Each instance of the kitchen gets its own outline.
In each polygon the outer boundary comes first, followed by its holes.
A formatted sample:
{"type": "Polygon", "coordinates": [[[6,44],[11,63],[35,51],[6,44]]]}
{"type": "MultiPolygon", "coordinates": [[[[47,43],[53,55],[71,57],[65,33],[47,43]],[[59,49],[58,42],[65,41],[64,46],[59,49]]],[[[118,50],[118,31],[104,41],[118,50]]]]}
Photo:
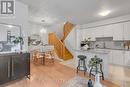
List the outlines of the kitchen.
{"type": "MultiPolygon", "coordinates": [[[[128,18],[130,16],[125,16],[124,18],[123,16],[121,17],[113,18],[106,20],[101,21],[88,24],[84,25],[78,25],[80,26],[76,27],[76,30],[73,35],[74,35],[78,38],[76,40],[75,38],[76,45],[75,43],[75,48],[73,52],[75,52],[75,64],[76,64],[75,68],[78,64],[78,60],[77,56],[80,55],[86,55],[87,57],[86,62],[87,62],[86,66],[88,66],[88,64],[91,58],[93,58],[95,55],[100,58],[103,59],[104,63],[103,64],[103,70],[105,78],[118,84],[122,86],[126,86],[127,87],[129,79],[129,75],[128,75],[130,64],[130,48],[129,50],[130,43],[129,45],[130,39],[130,35],[129,37],[130,29],[130,22],[128,18]],[[82,44],[86,43],[86,45],[89,41],[89,46],[82,46],[82,44]],[[121,74],[116,74],[119,73],[121,74]]],[[[89,70],[89,67],[88,68],[89,70]]]]}

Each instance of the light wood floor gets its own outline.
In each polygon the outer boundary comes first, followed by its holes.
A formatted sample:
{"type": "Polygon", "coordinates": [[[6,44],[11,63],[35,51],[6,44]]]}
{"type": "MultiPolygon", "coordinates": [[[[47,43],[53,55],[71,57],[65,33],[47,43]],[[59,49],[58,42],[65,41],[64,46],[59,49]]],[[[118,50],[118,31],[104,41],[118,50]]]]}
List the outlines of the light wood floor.
{"type": "MultiPolygon", "coordinates": [[[[30,80],[25,78],[24,78],[20,80],[14,81],[4,85],[1,85],[0,87],[60,87],[67,81],[76,76],[77,76],[76,72],[77,71],[73,69],[63,65],[56,61],[54,65],[47,65],[45,66],[41,65],[37,65],[31,64],[31,78],[30,80]]],[[[118,87],[120,86],[115,85],[110,82],[106,81],[102,81],[102,83],[106,85],[108,87],[118,87]]],[[[80,76],[84,76],[83,73],[82,72],[77,75],[81,74],[80,75],[80,76]]],[[[87,74],[85,77],[87,78],[88,76],[87,74]]]]}

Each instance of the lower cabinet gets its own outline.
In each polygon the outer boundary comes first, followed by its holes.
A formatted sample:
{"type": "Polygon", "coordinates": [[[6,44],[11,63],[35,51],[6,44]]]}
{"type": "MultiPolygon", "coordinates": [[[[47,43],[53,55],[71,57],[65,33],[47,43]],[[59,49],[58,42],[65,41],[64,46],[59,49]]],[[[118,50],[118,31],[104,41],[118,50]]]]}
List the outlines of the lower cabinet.
{"type": "Polygon", "coordinates": [[[116,50],[110,50],[112,51],[108,54],[110,55],[109,58],[109,63],[112,64],[123,66],[129,67],[130,65],[130,51],[126,51],[116,50]]]}
{"type": "Polygon", "coordinates": [[[122,65],[120,66],[124,65],[124,51],[117,50],[113,50],[112,52],[113,56],[112,54],[113,64],[120,65],[122,65]]]}
{"type": "Polygon", "coordinates": [[[26,76],[30,75],[30,54],[28,53],[25,53],[21,54],[11,54],[4,56],[5,55],[1,56],[0,57],[0,84],[7,83],[5,82],[11,81],[17,79],[19,79],[26,76]]]}
{"type": "Polygon", "coordinates": [[[125,51],[124,56],[125,56],[124,65],[130,67],[130,51],[125,51]]]}
{"type": "Polygon", "coordinates": [[[0,84],[4,83],[9,81],[11,76],[10,73],[10,67],[11,69],[10,64],[11,66],[10,61],[10,57],[8,56],[0,56],[0,84]]]}

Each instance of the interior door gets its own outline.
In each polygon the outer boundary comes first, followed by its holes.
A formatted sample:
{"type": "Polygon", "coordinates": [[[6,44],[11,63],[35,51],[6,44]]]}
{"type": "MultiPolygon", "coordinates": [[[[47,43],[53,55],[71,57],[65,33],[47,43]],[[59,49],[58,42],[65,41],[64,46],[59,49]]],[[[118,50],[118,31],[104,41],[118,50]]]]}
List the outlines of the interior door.
{"type": "Polygon", "coordinates": [[[8,56],[0,56],[0,84],[4,83],[10,80],[11,77],[10,72],[10,63],[11,65],[10,61],[10,57],[8,56]]]}
{"type": "Polygon", "coordinates": [[[25,59],[23,58],[23,54],[16,54],[18,55],[13,55],[12,58],[11,63],[12,61],[12,65],[11,72],[12,78],[13,80],[19,78],[23,78],[21,77],[25,76],[25,61],[24,63],[25,59]]]}

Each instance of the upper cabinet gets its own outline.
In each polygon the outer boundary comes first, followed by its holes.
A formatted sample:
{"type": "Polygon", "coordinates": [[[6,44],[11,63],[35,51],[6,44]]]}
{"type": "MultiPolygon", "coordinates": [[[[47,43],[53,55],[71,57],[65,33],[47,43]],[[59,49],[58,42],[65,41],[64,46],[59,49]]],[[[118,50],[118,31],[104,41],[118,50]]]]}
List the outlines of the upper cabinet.
{"type": "Polygon", "coordinates": [[[99,27],[93,28],[94,30],[94,34],[93,34],[96,38],[99,37],[103,37],[104,35],[103,36],[104,30],[104,26],[99,27]]]}
{"type": "Polygon", "coordinates": [[[124,40],[130,40],[130,22],[125,22],[124,25],[124,40]]]}
{"type": "Polygon", "coordinates": [[[112,25],[107,25],[105,26],[104,26],[103,32],[104,30],[103,34],[105,35],[102,36],[107,37],[113,37],[112,25]]]}
{"type": "Polygon", "coordinates": [[[90,40],[94,41],[97,39],[95,38],[104,37],[113,37],[113,40],[117,41],[126,40],[130,40],[130,22],[125,22],[121,23],[111,24],[108,25],[96,27],[92,28],[84,29],[82,35],[83,33],[83,38],[91,37],[92,39],[90,40]]]}
{"type": "Polygon", "coordinates": [[[113,40],[123,40],[124,39],[123,36],[123,32],[124,26],[123,28],[124,24],[122,23],[118,23],[116,24],[112,24],[112,28],[113,32],[112,30],[113,34],[113,40]]]}

